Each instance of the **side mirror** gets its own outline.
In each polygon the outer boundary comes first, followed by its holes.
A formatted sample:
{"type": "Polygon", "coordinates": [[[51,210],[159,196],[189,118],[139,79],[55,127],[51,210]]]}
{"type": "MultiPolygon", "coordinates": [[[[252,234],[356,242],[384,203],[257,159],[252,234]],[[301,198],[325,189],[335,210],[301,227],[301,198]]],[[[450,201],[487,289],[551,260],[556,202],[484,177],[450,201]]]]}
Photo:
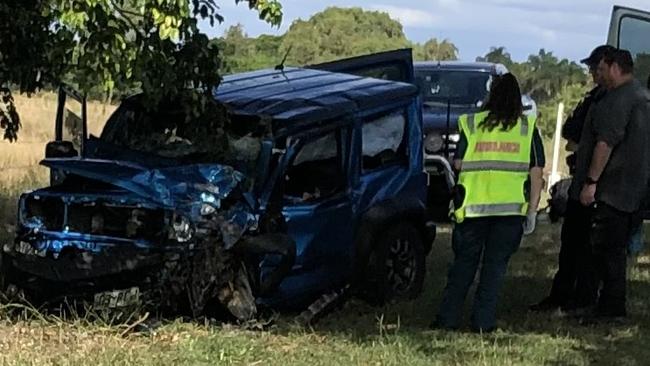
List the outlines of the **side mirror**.
{"type": "Polygon", "coordinates": [[[74,147],[73,143],[69,141],[52,141],[46,144],[45,158],[65,158],[78,157],[79,153],[74,147]]]}

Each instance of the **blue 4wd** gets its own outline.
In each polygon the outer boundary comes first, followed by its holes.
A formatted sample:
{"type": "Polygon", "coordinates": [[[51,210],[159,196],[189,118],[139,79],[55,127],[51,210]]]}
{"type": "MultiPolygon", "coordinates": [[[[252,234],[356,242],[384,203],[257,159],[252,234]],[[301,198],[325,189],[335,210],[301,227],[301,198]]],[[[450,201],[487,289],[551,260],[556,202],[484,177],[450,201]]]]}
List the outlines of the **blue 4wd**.
{"type": "Polygon", "coordinates": [[[44,165],[52,170],[52,185],[21,196],[16,242],[4,248],[2,267],[5,294],[21,293],[35,303],[75,299],[108,308],[127,306],[132,301],[170,311],[189,309],[195,316],[208,310],[217,301],[239,319],[253,318],[260,304],[281,308],[304,306],[321,294],[352,284],[359,294],[375,302],[416,296],[421,290],[425,272],[425,259],[435,236],[435,227],[428,223],[425,204],[427,176],[423,167],[421,108],[417,88],[409,83],[353,75],[368,72],[374,76],[411,82],[413,74],[410,51],[399,51],[305,68],[255,71],[226,77],[213,95],[226,108],[216,107],[210,115],[188,125],[181,105],[170,100],[153,110],[145,107],[142,95],[126,99],[107,122],[100,137],[86,136],[85,99],[62,88],[56,129],[57,141],[48,144],[44,165]],[[76,102],[82,105],[79,119],[65,105],[76,102]],[[65,138],[70,131],[78,131],[80,136],[65,138]]]}

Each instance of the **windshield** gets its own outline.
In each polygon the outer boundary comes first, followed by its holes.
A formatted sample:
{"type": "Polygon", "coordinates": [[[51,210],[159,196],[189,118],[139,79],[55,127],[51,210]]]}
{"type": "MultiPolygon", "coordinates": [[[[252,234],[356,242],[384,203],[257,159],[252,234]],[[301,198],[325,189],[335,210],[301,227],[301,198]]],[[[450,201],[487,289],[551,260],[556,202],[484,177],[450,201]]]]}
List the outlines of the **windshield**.
{"type": "Polygon", "coordinates": [[[419,88],[423,101],[427,105],[446,105],[449,101],[452,106],[477,106],[484,101],[488,93],[491,76],[489,72],[473,71],[424,70],[416,71],[416,83],[419,88]]]}
{"type": "Polygon", "coordinates": [[[100,139],[102,143],[123,148],[125,157],[129,152],[144,153],[154,159],[174,161],[180,164],[192,164],[205,163],[230,165],[247,174],[253,174],[261,148],[261,133],[259,129],[259,118],[229,115],[221,105],[211,102],[201,114],[195,114],[183,107],[184,103],[176,101],[162,102],[158,108],[148,109],[143,107],[144,102],[142,96],[126,99],[107,122],[100,139]]]}

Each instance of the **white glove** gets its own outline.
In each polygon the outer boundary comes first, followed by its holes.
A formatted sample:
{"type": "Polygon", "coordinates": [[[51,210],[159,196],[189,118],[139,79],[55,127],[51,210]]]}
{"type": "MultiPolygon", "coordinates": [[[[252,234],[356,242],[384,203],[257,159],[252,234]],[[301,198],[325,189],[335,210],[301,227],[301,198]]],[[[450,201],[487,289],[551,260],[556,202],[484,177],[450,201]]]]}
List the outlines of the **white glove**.
{"type": "Polygon", "coordinates": [[[525,220],[523,226],[523,234],[525,235],[529,235],[533,233],[536,227],[537,213],[536,211],[531,211],[526,215],[525,220]]]}

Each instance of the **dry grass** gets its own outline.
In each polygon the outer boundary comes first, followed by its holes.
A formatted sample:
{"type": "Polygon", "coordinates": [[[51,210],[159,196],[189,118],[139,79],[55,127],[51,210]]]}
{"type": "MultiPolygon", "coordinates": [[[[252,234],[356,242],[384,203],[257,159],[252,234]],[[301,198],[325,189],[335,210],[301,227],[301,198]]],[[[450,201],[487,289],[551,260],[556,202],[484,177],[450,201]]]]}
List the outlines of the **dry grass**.
{"type": "MultiPolygon", "coordinates": [[[[0,181],[0,186],[24,185],[25,180],[33,180],[33,184],[46,183],[48,171],[37,164],[44,156],[46,142],[54,140],[55,118],[57,106],[57,96],[53,93],[41,93],[29,97],[22,95],[15,95],[16,106],[21,116],[23,128],[20,132],[18,142],[10,143],[4,140],[0,141],[0,170],[2,174],[0,181]]],[[[87,108],[89,133],[99,135],[106,120],[114,110],[116,106],[103,104],[98,102],[89,102],[87,108]]]]}

